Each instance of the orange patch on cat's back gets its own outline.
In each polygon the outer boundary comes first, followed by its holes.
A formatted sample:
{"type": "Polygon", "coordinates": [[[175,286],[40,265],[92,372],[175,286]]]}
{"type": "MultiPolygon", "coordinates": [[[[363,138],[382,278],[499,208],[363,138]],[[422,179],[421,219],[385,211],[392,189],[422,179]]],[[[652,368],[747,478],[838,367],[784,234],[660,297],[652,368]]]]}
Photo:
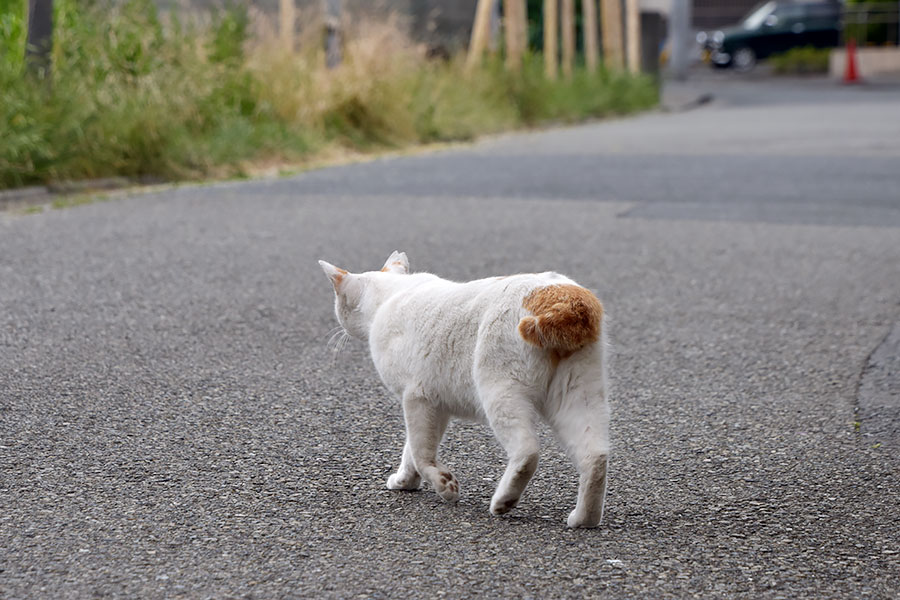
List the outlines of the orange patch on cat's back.
{"type": "Polygon", "coordinates": [[[603,313],[602,303],[588,290],[572,283],[546,286],[532,290],[523,300],[523,307],[531,313],[520,321],[518,328],[519,333],[524,340],[531,344],[550,351],[553,362],[557,363],[584,347],[599,340],[603,313]]]}

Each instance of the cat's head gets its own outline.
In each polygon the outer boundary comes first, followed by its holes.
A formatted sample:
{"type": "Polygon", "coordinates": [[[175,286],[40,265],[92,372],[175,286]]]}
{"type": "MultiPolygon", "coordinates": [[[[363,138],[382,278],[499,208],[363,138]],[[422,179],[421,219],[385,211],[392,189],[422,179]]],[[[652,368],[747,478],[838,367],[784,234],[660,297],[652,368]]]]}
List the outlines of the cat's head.
{"type": "Polygon", "coordinates": [[[407,274],[409,270],[408,258],[404,252],[393,251],[380,271],[376,271],[354,274],[322,260],[318,262],[331,281],[335,294],[335,313],[340,324],[348,334],[361,339],[367,339],[369,324],[374,312],[380,301],[378,279],[383,278],[385,273],[396,274],[407,274]]]}

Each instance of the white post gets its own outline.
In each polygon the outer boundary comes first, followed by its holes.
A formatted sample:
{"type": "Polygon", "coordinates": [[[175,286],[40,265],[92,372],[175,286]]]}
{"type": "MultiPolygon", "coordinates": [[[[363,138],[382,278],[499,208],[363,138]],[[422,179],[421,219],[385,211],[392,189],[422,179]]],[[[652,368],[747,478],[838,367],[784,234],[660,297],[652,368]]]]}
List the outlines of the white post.
{"type": "Polygon", "coordinates": [[[692,41],[691,30],[691,0],[673,0],[670,18],[670,72],[675,79],[682,80],[686,78],[689,65],[689,54],[692,41]]]}

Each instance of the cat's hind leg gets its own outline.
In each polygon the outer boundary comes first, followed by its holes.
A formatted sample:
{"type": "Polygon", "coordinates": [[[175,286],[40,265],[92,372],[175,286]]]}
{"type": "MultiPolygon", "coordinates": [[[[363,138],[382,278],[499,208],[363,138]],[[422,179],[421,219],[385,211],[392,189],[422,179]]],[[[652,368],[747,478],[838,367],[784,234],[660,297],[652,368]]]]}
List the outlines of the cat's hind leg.
{"type": "Polygon", "coordinates": [[[387,481],[387,488],[393,490],[416,490],[420,488],[421,478],[415,467],[408,438],[405,443],[400,465],[396,473],[392,474],[387,481]]]}
{"type": "Polygon", "coordinates": [[[449,414],[418,394],[406,393],[403,398],[403,407],[407,430],[407,443],[413,463],[418,474],[430,483],[439,497],[448,502],[457,502],[459,497],[459,483],[446,466],[437,461],[437,450],[449,420],[449,414]]]}
{"type": "MultiPolygon", "coordinates": [[[[606,494],[609,447],[609,409],[605,394],[605,379],[601,365],[587,360],[578,360],[577,355],[561,363],[551,390],[551,395],[557,398],[548,417],[556,435],[564,445],[579,471],[579,486],[576,506],[567,519],[568,527],[597,527],[602,519],[606,494]]],[[[579,358],[591,359],[591,354],[579,358]]]]}
{"type": "Polygon", "coordinates": [[[504,473],[491,500],[490,511],[495,515],[505,514],[515,507],[537,467],[539,458],[539,441],[534,428],[534,408],[524,389],[512,382],[504,382],[500,384],[481,385],[479,390],[487,418],[491,427],[507,454],[508,462],[504,473]]]}

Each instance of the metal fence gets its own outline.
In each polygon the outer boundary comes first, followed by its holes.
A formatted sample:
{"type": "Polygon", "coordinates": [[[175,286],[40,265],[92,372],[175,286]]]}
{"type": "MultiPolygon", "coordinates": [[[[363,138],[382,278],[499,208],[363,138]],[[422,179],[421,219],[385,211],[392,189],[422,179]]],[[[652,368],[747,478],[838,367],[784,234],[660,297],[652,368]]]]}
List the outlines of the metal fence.
{"type": "Polygon", "coordinates": [[[900,46],[900,3],[867,3],[861,4],[844,5],[842,26],[844,40],[853,39],[859,46],[882,45],[895,45],[900,46]]]}

